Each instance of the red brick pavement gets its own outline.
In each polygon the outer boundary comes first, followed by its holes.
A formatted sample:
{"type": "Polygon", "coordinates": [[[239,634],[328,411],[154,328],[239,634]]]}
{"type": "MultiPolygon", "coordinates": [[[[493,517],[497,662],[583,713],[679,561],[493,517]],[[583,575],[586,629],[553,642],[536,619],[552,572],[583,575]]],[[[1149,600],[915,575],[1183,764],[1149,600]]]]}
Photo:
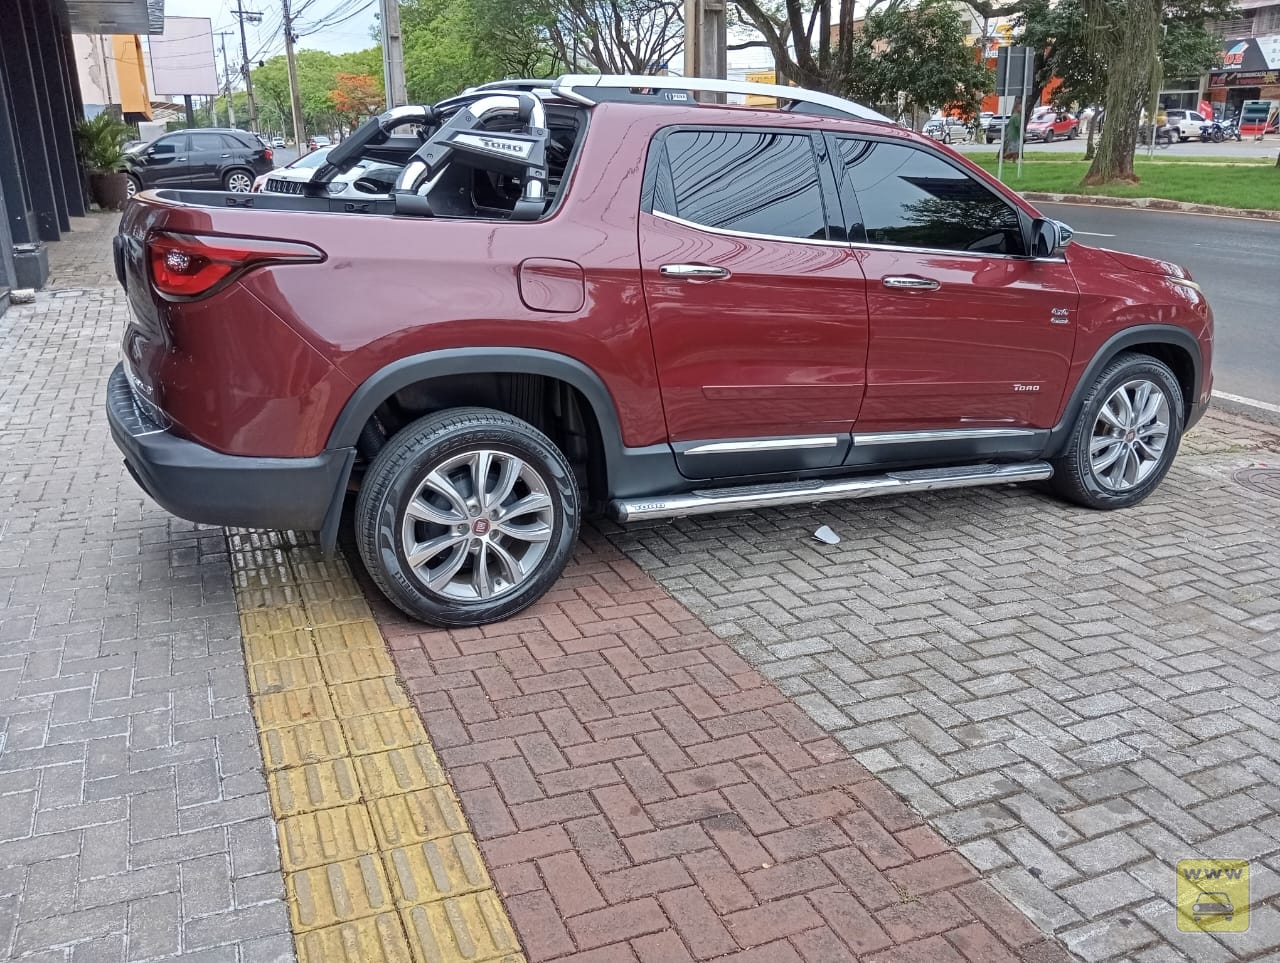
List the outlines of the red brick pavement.
{"type": "Polygon", "coordinates": [[[621,553],[590,533],[555,590],[522,618],[476,630],[427,631],[376,599],[375,610],[400,672],[460,797],[530,960],[584,963],[676,963],[708,959],[742,963],[831,963],[852,959],[874,963],[1067,962],[1072,958],[989,886],[936,833],[792,703],[621,553]]]}

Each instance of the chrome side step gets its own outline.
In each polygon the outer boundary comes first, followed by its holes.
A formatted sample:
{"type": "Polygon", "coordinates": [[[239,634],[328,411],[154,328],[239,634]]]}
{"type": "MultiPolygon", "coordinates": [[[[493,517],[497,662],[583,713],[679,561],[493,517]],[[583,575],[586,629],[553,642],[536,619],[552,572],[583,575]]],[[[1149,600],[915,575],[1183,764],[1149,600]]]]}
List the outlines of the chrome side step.
{"type": "Polygon", "coordinates": [[[610,513],[615,520],[623,522],[724,512],[735,512],[777,505],[872,497],[889,494],[1045,480],[1053,475],[1053,469],[1046,460],[1012,464],[986,464],[929,469],[894,471],[882,475],[823,480],[815,479],[768,484],[698,490],[648,498],[617,499],[610,503],[610,513]]]}

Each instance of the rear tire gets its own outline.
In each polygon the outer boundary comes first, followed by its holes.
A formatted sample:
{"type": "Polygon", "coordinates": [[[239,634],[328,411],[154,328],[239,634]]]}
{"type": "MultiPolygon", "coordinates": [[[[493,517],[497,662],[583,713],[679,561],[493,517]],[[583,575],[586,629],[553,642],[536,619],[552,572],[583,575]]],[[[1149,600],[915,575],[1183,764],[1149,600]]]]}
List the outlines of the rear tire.
{"type": "Polygon", "coordinates": [[[228,172],[223,178],[224,189],[229,192],[242,193],[248,193],[252,191],[253,177],[249,172],[237,169],[228,172]]]}
{"type": "Polygon", "coordinates": [[[459,408],[427,416],[405,427],[383,447],[366,473],[354,510],[358,550],[373,580],[390,601],[411,617],[441,627],[475,626],[502,620],[536,602],[557,580],[574,549],[580,522],[579,490],[572,469],[558,448],[531,424],[499,411],[482,408],[459,408]]]}
{"type": "Polygon", "coordinates": [[[1093,509],[1108,510],[1135,506],[1151,494],[1168,472],[1180,442],[1184,421],[1184,399],[1176,377],[1166,365],[1150,356],[1123,352],[1104,367],[1086,396],[1062,456],[1051,461],[1055,471],[1050,487],[1064,499],[1093,509]]]}
{"type": "Polygon", "coordinates": [[[133,197],[143,189],[140,181],[134,174],[127,174],[127,186],[126,191],[129,198],[133,197]]]}

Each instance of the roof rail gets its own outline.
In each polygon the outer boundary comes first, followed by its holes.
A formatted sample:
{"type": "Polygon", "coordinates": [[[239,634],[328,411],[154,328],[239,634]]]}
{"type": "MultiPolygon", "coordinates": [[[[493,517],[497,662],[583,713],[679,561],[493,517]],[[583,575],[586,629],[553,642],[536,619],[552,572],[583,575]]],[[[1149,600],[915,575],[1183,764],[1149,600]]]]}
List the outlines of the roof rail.
{"type": "Polygon", "coordinates": [[[470,93],[479,91],[512,90],[531,91],[539,89],[550,89],[555,81],[548,79],[518,78],[511,78],[505,80],[488,82],[468,88],[464,93],[470,93]]]}
{"type": "Polygon", "coordinates": [[[756,95],[805,104],[811,104],[861,119],[894,124],[891,119],[867,107],[833,95],[797,87],[732,80],[656,75],[595,75],[569,74],[559,77],[552,85],[552,91],[559,96],[587,105],[593,105],[607,97],[593,98],[590,89],[640,89],[667,90],[686,93],[699,92],[756,95]]]}

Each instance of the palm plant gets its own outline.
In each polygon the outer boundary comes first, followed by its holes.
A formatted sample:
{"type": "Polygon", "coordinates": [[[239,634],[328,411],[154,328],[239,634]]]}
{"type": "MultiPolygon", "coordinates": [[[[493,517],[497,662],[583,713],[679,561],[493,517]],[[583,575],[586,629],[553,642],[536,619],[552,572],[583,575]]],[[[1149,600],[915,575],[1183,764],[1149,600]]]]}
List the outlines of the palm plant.
{"type": "Polygon", "coordinates": [[[120,170],[124,155],[122,145],[133,133],[132,129],[109,112],[103,111],[91,119],[79,121],[77,131],[82,159],[89,170],[98,173],[113,173],[120,170]]]}

